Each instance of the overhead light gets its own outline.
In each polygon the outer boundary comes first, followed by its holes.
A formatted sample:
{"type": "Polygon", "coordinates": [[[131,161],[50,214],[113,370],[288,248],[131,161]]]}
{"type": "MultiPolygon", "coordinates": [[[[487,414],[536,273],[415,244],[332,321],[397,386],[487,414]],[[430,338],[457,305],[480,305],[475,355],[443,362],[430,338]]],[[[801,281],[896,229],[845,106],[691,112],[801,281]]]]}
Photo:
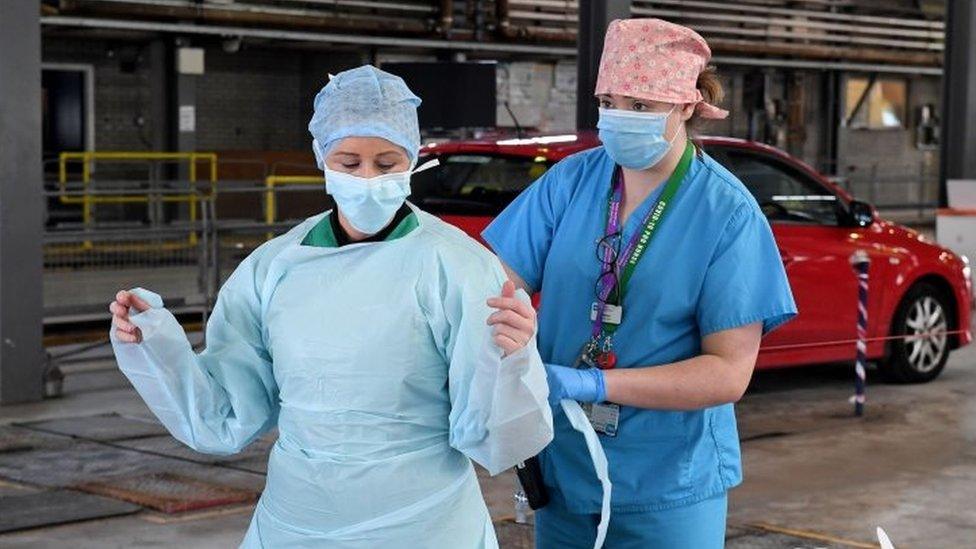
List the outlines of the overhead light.
{"type": "Polygon", "coordinates": [[[774,201],[781,202],[812,201],[836,201],[836,197],[832,195],[775,195],[770,198],[774,201]]]}
{"type": "Polygon", "coordinates": [[[545,136],[529,138],[513,139],[508,139],[496,141],[497,145],[507,146],[514,145],[541,145],[557,143],[572,142],[577,140],[579,138],[574,134],[564,134],[566,135],[545,136]]]}

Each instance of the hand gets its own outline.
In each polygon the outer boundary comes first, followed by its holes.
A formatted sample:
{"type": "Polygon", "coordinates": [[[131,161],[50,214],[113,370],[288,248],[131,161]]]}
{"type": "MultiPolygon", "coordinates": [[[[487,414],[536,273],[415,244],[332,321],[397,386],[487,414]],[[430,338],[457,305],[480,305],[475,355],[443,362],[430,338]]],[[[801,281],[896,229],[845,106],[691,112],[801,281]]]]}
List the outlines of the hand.
{"type": "Polygon", "coordinates": [[[143,312],[151,308],[149,304],[130,291],[122,290],[117,293],[115,300],[110,304],[109,309],[113,316],[112,322],[114,331],[118,340],[129,343],[139,343],[143,340],[141,330],[130,322],[129,317],[129,306],[133,307],[139,312],[143,312]]]}
{"type": "Polygon", "coordinates": [[[602,402],[606,400],[606,390],[603,370],[596,368],[587,368],[581,369],[549,364],[545,364],[549,388],[549,403],[556,407],[562,400],[567,399],[587,403],[602,402]]]}
{"type": "Polygon", "coordinates": [[[532,306],[515,297],[516,288],[514,283],[509,280],[503,284],[501,296],[488,299],[486,304],[498,310],[489,316],[487,323],[495,328],[494,333],[494,341],[504,352],[505,357],[521,349],[531,341],[535,334],[536,324],[536,311],[532,306]]]}

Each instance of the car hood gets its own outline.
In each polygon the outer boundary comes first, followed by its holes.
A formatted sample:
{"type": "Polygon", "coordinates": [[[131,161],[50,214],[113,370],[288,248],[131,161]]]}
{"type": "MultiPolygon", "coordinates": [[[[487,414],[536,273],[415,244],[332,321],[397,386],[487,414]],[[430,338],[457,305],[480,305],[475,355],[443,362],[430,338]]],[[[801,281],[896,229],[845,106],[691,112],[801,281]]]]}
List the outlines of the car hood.
{"type": "Polygon", "coordinates": [[[958,261],[962,261],[959,255],[936,241],[933,234],[923,232],[886,220],[881,220],[878,224],[880,228],[880,233],[885,235],[885,240],[893,244],[902,243],[907,247],[917,252],[929,254],[933,256],[939,256],[943,254],[949,254],[958,261]]]}

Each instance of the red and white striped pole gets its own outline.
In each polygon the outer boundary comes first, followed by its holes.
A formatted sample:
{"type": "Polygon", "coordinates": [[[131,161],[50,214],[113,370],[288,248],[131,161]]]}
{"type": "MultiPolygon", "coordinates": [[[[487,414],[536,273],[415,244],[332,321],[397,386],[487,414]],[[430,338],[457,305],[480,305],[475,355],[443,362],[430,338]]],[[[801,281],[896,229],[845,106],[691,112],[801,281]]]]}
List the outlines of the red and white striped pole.
{"type": "Polygon", "coordinates": [[[855,406],[855,416],[862,416],[864,411],[866,376],[866,353],[868,321],[868,288],[870,259],[867,253],[862,250],[858,250],[851,255],[850,260],[858,281],[858,307],[857,330],[857,350],[855,366],[855,393],[852,399],[855,406]]]}

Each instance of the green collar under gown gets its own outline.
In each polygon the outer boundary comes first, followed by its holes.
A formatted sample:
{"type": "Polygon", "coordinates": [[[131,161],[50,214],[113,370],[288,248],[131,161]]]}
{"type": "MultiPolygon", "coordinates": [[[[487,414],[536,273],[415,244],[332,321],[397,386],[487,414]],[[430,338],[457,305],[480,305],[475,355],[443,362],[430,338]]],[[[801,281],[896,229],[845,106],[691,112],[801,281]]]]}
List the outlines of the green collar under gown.
{"type": "MultiPolygon", "coordinates": [[[[302,241],[303,246],[334,248],[353,243],[339,224],[337,216],[334,210],[325,215],[308,233],[302,241]]],[[[390,241],[398,239],[411,232],[419,226],[416,215],[405,202],[386,227],[378,233],[358,242],[359,243],[390,241]]]]}

